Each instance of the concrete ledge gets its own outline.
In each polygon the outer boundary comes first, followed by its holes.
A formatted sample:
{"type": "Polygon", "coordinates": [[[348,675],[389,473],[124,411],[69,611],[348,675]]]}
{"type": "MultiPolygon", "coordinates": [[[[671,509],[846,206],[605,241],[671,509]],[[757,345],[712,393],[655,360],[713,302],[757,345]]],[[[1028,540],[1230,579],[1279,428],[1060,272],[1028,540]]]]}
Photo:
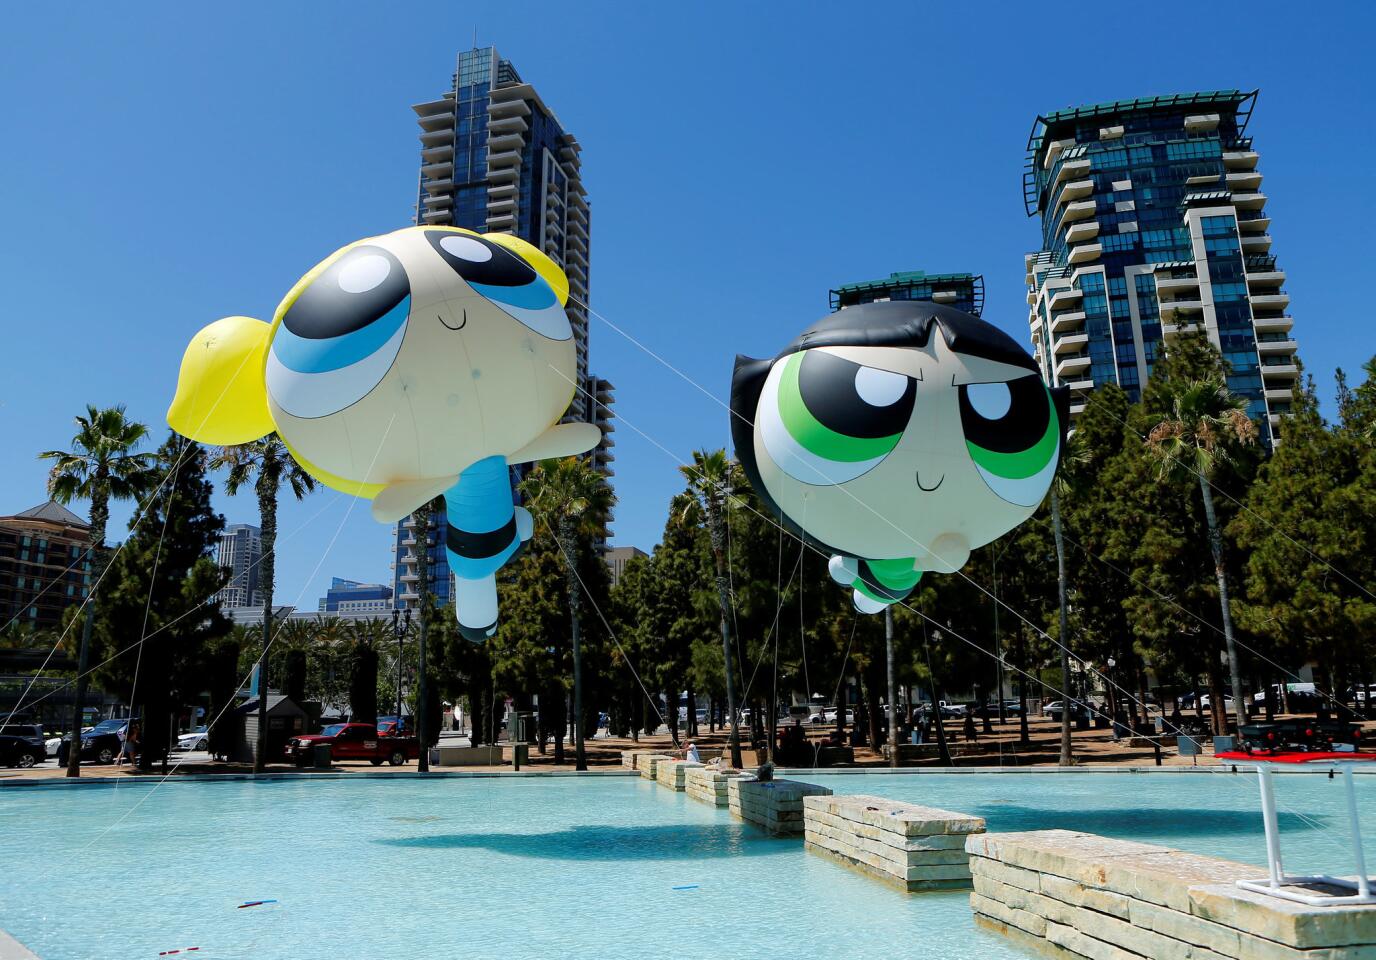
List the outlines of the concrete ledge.
{"type": "Polygon", "coordinates": [[[723,769],[705,766],[686,768],[684,777],[685,783],[685,791],[689,797],[719,807],[729,806],[728,782],[741,776],[741,772],[730,768],[723,769]]]}
{"type": "Polygon", "coordinates": [[[636,757],[636,768],[644,779],[657,780],[657,767],[660,762],[672,760],[670,756],[663,754],[641,754],[636,757]]]}
{"type": "Polygon", "coordinates": [[[969,854],[964,851],[967,837],[985,831],[984,819],[931,807],[893,801],[874,796],[857,795],[837,797],[813,795],[804,799],[805,838],[808,848],[839,860],[881,880],[898,885],[908,890],[967,888],[971,885],[969,854]]]}
{"type": "Polygon", "coordinates": [[[686,788],[686,780],[685,776],[688,770],[702,767],[701,763],[691,761],[671,759],[658,761],[656,768],[656,776],[657,782],[677,792],[684,792],[686,788]]]}
{"type": "Polygon", "coordinates": [[[804,798],[810,796],[830,796],[831,788],[790,780],[774,780],[763,782],[753,779],[738,778],[729,780],[727,786],[728,806],[733,816],[760,826],[775,835],[804,833],[804,798]]]}
{"type": "Polygon", "coordinates": [[[1054,830],[1022,833],[971,835],[966,842],[974,889],[970,902],[978,919],[1037,938],[1068,956],[1128,960],[1176,957],[1205,960],[1376,960],[1376,906],[1309,906],[1243,890],[1235,886],[1235,880],[1265,875],[1262,868],[1157,846],[1068,831],[1054,830]]]}
{"type": "Polygon", "coordinates": [[[504,764],[503,750],[498,746],[461,747],[441,744],[431,748],[431,764],[439,766],[495,766],[504,764]]]}

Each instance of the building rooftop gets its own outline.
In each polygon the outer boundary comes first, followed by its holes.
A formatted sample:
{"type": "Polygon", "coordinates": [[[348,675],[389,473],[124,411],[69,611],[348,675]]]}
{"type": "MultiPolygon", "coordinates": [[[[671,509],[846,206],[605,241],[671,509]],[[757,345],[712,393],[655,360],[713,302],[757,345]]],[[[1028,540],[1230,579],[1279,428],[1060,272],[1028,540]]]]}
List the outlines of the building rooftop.
{"type": "Polygon", "coordinates": [[[983,299],[983,276],[965,273],[927,274],[923,271],[892,272],[887,278],[840,285],[829,292],[832,309],[836,309],[841,299],[846,296],[872,291],[878,291],[927,284],[958,283],[971,283],[974,288],[975,314],[980,315],[983,299]]]}
{"type": "Polygon", "coordinates": [[[35,520],[41,520],[75,526],[89,527],[89,523],[65,507],[52,499],[42,504],[35,506],[15,515],[15,519],[21,518],[35,520]]]}

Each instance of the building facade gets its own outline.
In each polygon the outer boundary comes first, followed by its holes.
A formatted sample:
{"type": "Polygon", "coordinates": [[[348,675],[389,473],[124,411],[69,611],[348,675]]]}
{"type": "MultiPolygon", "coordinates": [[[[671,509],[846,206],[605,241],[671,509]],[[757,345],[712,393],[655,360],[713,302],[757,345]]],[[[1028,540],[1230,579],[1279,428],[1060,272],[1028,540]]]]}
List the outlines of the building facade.
{"type": "MultiPolygon", "coordinates": [[[[450,89],[439,99],[413,105],[420,129],[421,161],[416,214],[417,224],[455,226],[482,232],[517,234],[551,257],[568,275],[570,293],[566,308],[575,339],[578,381],[566,420],[593,422],[603,428],[603,442],[590,456],[595,466],[610,478],[612,473],[611,384],[589,373],[589,307],[590,209],[581,176],[580,146],[535,89],[491,46],[459,53],[450,89]]],[[[404,530],[398,524],[396,541],[397,601],[406,597],[402,579],[408,566],[400,549],[404,530]]],[[[438,550],[435,594],[450,598],[447,556],[438,550]]],[[[445,525],[441,516],[434,528],[444,543],[445,525]]]]}
{"type": "Polygon", "coordinates": [[[427,550],[429,591],[437,604],[442,607],[447,606],[455,595],[452,575],[449,570],[445,545],[447,538],[447,523],[442,512],[432,518],[427,544],[423,546],[413,517],[409,516],[398,522],[394,535],[392,548],[395,558],[393,565],[393,604],[398,609],[419,609],[419,549],[427,550]]]}
{"type": "Polygon", "coordinates": [[[217,553],[217,564],[229,573],[229,581],[214,598],[224,607],[248,607],[261,605],[262,599],[259,584],[259,569],[262,557],[261,531],[259,527],[247,524],[229,524],[222,533],[217,553]]]}
{"type": "Polygon", "coordinates": [[[380,611],[390,611],[393,606],[393,588],[384,584],[372,583],[365,583],[334,577],[325,597],[318,602],[318,613],[341,614],[380,611]]]}
{"type": "Polygon", "coordinates": [[[921,271],[891,273],[887,278],[844,285],[830,291],[830,306],[833,311],[865,303],[896,300],[927,301],[945,304],[977,316],[981,315],[984,298],[983,276],[966,273],[928,275],[921,271]]]}
{"type": "Polygon", "coordinates": [[[614,587],[623,573],[626,565],[631,560],[637,558],[644,558],[649,555],[635,546],[619,546],[607,548],[603,553],[603,557],[609,568],[611,583],[614,587]]]}
{"type": "Polygon", "coordinates": [[[1070,387],[1072,417],[1083,410],[1087,395],[1097,385],[1116,382],[1135,401],[1171,338],[1186,330],[1201,329],[1229,364],[1228,385],[1268,437],[1289,408],[1298,373],[1285,276],[1273,256],[1258,156],[1246,129],[1257,93],[1228,90],[1119,101],[1064,110],[1036,118],[1028,146],[1024,190],[1028,215],[1041,217],[1042,247],[1024,259],[1033,350],[1048,381],[1070,387]]]}
{"type": "Polygon", "coordinates": [[[60,629],[66,607],[81,603],[89,593],[91,582],[91,566],[87,551],[90,540],[90,524],[53,500],[11,516],[0,517],[0,617],[33,630],[60,629]]]}

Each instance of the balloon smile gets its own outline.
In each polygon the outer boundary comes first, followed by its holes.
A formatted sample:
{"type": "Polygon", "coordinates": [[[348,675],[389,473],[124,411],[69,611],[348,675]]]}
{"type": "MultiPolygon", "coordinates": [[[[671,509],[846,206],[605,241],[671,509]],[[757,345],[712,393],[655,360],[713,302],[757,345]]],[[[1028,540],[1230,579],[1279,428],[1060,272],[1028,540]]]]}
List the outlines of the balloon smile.
{"type": "Polygon", "coordinates": [[[920,472],[916,473],[916,482],[919,488],[924,492],[934,492],[941,486],[944,481],[944,472],[935,485],[929,487],[923,485],[921,481],[920,472]]]}
{"type": "Polygon", "coordinates": [[[463,311],[463,317],[459,325],[455,326],[446,321],[443,315],[437,315],[437,319],[448,329],[455,331],[461,330],[467,325],[466,308],[463,311]]]}

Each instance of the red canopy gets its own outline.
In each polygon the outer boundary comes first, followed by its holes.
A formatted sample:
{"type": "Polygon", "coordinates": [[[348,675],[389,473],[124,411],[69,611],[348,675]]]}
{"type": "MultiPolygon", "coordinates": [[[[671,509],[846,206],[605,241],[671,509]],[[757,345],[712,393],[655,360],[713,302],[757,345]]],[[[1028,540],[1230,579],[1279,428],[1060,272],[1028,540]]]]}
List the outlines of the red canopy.
{"type": "Polygon", "coordinates": [[[1349,762],[1376,761],[1376,753],[1340,752],[1289,752],[1270,754],[1251,754],[1238,751],[1216,753],[1215,758],[1219,760],[1256,763],[1300,764],[1314,762],[1349,762]]]}

